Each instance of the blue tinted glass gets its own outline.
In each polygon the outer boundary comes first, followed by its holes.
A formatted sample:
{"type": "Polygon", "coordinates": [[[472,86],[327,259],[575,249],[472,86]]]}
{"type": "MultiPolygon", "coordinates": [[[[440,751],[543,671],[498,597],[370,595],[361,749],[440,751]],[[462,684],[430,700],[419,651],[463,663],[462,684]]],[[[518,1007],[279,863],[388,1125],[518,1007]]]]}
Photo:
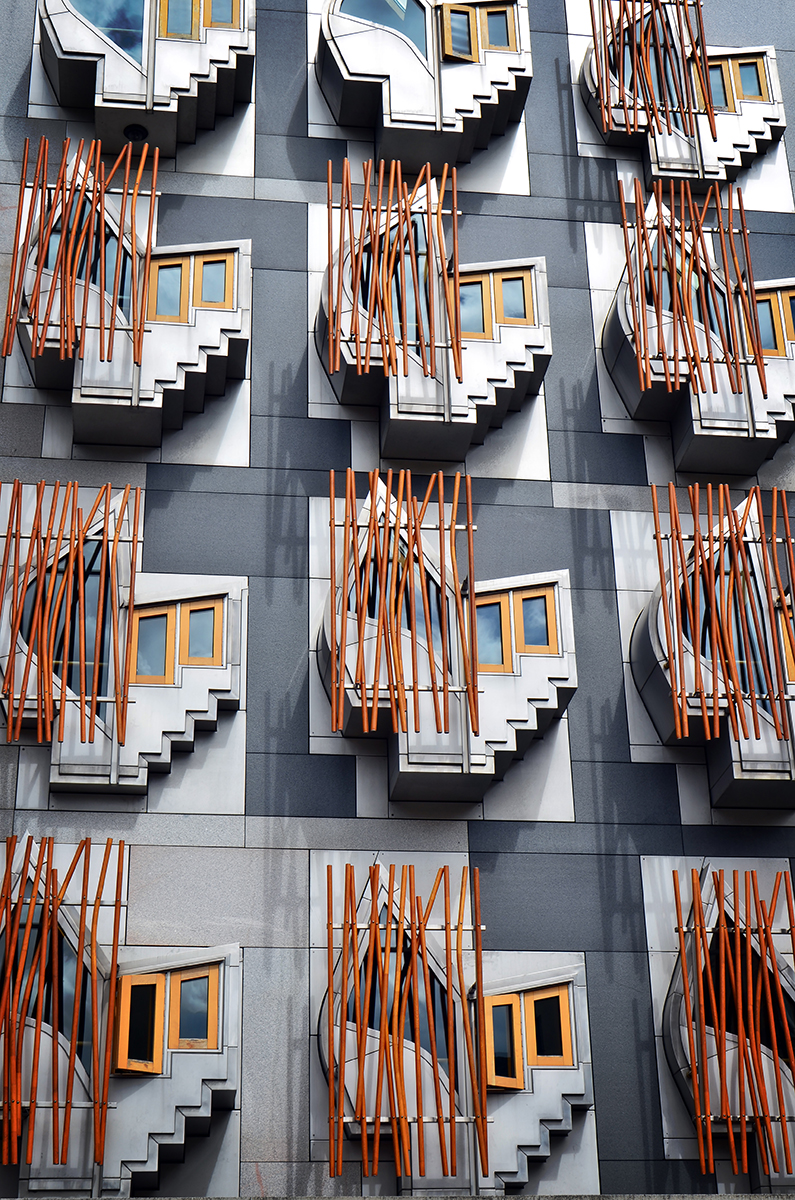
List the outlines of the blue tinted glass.
{"type": "Polygon", "coordinates": [[[479,663],[487,665],[503,665],[503,652],[501,614],[501,607],[500,602],[488,604],[481,604],[477,606],[477,623],[478,655],[479,663]]]}
{"type": "Polygon", "coordinates": [[[233,24],[233,0],[212,0],[212,12],[211,19],[214,24],[233,24]]]}
{"type": "Polygon", "coordinates": [[[761,339],[762,350],[777,350],[777,345],[773,317],[772,302],[769,298],[756,301],[761,339]]]}
{"type": "Polygon", "coordinates": [[[404,4],[399,0],[343,0],[339,10],[346,15],[370,21],[402,33],[415,45],[422,55],[426,57],[425,8],[418,0],[409,0],[404,4]]]}
{"type": "Polygon", "coordinates": [[[138,62],[142,62],[144,0],[72,0],[75,9],[108,38],[138,62]]]}
{"type": "Polygon", "coordinates": [[[546,598],[542,596],[535,597],[523,597],[522,604],[524,641],[525,646],[545,646],[549,645],[546,598]]]}
{"type": "Polygon", "coordinates": [[[138,629],[136,675],[143,676],[164,677],[166,670],[166,653],[167,619],[165,614],[139,617],[138,629]]]}
{"type": "Polygon", "coordinates": [[[461,329],[463,333],[485,333],[484,320],[482,282],[477,282],[460,283],[460,295],[461,329]]]}
{"type": "Polygon", "coordinates": [[[450,20],[451,47],[454,54],[464,57],[469,57],[472,53],[469,16],[467,12],[451,11],[449,15],[450,20]]]}
{"type": "Polygon", "coordinates": [[[167,0],[167,14],[166,31],[168,35],[191,37],[193,30],[193,0],[167,0]]]}
{"type": "Polygon", "coordinates": [[[202,283],[201,298],[203,303],[224,303],[226,292],[226,260],[209,262],[205,261],[202,268],[202,283]]]}
{"type": "Polygon", "coordinates": [[[206,1040],[208,1036],[208,1016],[209,980],[207,976],[183,980],[180,987],[180,1001],[179,1040],[186,1039],[206,1040]]]}
{"type": "Polygon", "coordinates": [[[507,11],[503,10],[487,12],[487,29],[489,46],[493,48],[510,48],[507,11]]]}
{"type": "Polygon", "coordinates": [[[714,65],[709,67],[710,86],[712,95],[713,106],[717,108],[728,108],[723,71],[721,65],[714,65]]]}
{"type": "Polygon", "coordinates": [[[502,279],[503,314],[506,320],[521,320],[526,318],[526,311],[524,291],[524,281],[522,277],[510,279],[502,279]]]}
{"type": "Polygon", "coordinates": [[[754,62],[739,64],[739,70],[741,89],[744,97],[761,97],[761,89],[758,65],[754,62]]]}
{"type": "Polygon", "coordinates": [[[189,620],[189,635],[188,658],[212,658],[214,643],[214,622],[215,612],[214,608],[191,610],[189,620]]]}
{"type": "Polygon", "coordinates": [[[181,313],[182,269],[181,265],[159,267],[157,280],[156,315],[161,316],[170,316],[179,317],[181,313]]]}

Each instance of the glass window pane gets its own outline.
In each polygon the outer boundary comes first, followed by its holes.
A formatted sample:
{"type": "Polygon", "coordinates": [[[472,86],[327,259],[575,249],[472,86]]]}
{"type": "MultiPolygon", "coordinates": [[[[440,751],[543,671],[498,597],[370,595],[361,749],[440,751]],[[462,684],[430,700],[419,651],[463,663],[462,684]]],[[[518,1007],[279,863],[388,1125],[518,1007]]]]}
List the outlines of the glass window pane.
{"type": "Polygon", "coordinates": [[[739,70],[741,89],[744,97],[761,97],[761,89],[758,65],[756,62],[740,63],[739,70]]]}
{"type": "Polygon", "coordinates": [[[776,350],[777,347],[771,299],[757,300],[757,307],[762,349],[767,350],[776,350]]]}
{"type": "Polygon", "coordinates": [[[472,53],[469,16],[466,12],[450,11],[451,50],[457,55],[470,57],[472,53]]]}
{"type": "Polygon", "coordinates": [[[794,329],[795,327],[795,296],[790,296],[789,300],[790,312],[790,316],[794,329]]]}
{"type": "Polygon", "coordinates": [[[563,1049],[560,1004],[560,997],[556,995],[536,1000],[534,1004],[534,1013],[536,1037],[536,1050],[538,1057],[562,1057],[563,1049]]]}
{"type": "Polygon", "coordinates": [[[461,328],[463,333],[484,333],[483,289],[481,281],[461,282],[460,289],[461,328]]]}
{"type": "Polygon", "coordinates": [[[723,70],[720,65],[711,65],[709,69],[710,86],[712,95],[713,106],[717,108],[728,108],[723,70]]]}
{"type": "Polygon", "coordinates": [[[179,317],[181,313],[182,265],[163,266],[158,269],[157,282],[156,312],[157,316],[168,316],[179,317]]]}
{"type": "Polygon", "coordinates": [[[491,47],[510,48],[507,11],[502,10],[487,13],[487,22],[488,42],[491,47]]]}
{"type": "Polygon", "coordinates": [[[502,279],[503,314],[505,319],[516,320],[526,319],[526,310],[524,288],[524,278],[502,279]]]}
{"type": "Polygon", "coordinates": [[[180,989],[179,1039],[196,1039],[207,1040],[208,1034],[209,979],[206,975],[198,978],[183,980],[180,989]]]}
{"type": "Polygon", "coordinates": [[[215,24],[233,24],[233,0],[212,0],[211,9],[211,21],[215,24]]]}
{"type": "Polygon", "coordinates": [[[201,298],[203,303],[214,303],[223,304],[226,298],[226,272],[227,264],[225,259],[217,261],[204,261],[202,269],[202,279],[201,298]]]}
{"type": "Polygon", "coordinates": [[[188,658],[212,658],[214,651],[214,624],[215,612],[214,608],[190,610],[189,623],[188,658]]]}
{"type": "Polygon", "coordinates": [[[140,63],[142,59],[144,0],[73,0],[75,9],[111,41],[140,63]]]}
{"type": "Polygon", "coordinates": [[[525,646],[547,646],[549,642],[547,614],[546,596],[537,596],[535,597],[524,597],[522,601],[522,609],[524,642],[525,646]]]}
{"type": "Polygon", "coordinates": [[[132,984],[130,991],[130,1009],[128,1051],[128,1057],[141,1062],[151,1062],[153,1058],[155,1029],[156,984],[132,984]]]}
{"type": "Polygon", "coordinates": [[[501,609],[500,602],[488,604],[481,604],[477,606],[477,623],[478,655],[479,663],[487,665],[503,665],[501,609]]]}
{"type": "Polygon", "coordinates": [[[140,617],[138,621],[138,634],[136,674],[140,676],[151,676],[162,677],[166,673],[167,614],[161,614],[145,617],[140,617]]]}
{"type": "Polygon", "coordinates": [[[168,35],[190,37],[193,32],[193,0],[167,0],[167,21],[166,30],[168,35]]]}
{"type": "Polygon", "coordinates": [[[494,1042],[494,1071],[497,1076],[510,1077],[514,1075],[514,1048],[512,1010],[511,1005],[494,1005],[492,1009],[493,1034],[494,1042]]]}
{"type": "Polygon", "coordinates": [[[373,22],[402,33],[415,45],[424,58],[426,55],[425,7],[417,0],[409,0],[405,3],[400,0],[343,0],[339,10],[344,14],[373,22]]]}

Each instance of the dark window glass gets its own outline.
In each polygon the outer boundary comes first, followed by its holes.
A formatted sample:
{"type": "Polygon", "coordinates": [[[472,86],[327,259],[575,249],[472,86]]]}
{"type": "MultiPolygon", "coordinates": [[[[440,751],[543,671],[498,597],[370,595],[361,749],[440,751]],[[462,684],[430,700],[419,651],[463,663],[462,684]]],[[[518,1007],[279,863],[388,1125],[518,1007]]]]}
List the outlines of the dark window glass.
{"type": "Polygon", "coordinates": [[[214,647],[214,628],[215,612],[214,608],[190,610],[189,625],[188,654],[189,658],[212,658],[214,647]]]}
{"type": "Polygon", "coordinates": [[[549,640],[546,597],[542,596],[524,597],[522,601],[522,609],[524,642],[525,646],[548,646],[549,640]]]}
{"type": "Polygon", "coordinates": [[[744,97],[761,98],[761,87],[758,66],[757,62],[739,63],[739,70],[741,89],[744,97]]]}
{"type": "Polygon", "coordinates": [[[109,39],[138,62],[142,62],[144,0],[72,0],[75,9],[109,39]]]}
{"type": "Polygon", "coordinates": [[[166,674],[167,617],[166,613],[139,618],[138,623],[136,674],[140,676],[162,677],[166,674]]]}
{"type": "Polygon", "coordinates": [[[346,15],[370,21],[400,32],[412,42],[425,58],[426,55],[425,8],[418,0],[409,0],[404,4],[399,0],[343,0],[339,10],[346,15]]]}
{"type": "Polygon", "coordinates": [[[490,47],[505,48],[509,50],[510,46],[507,11],[499,10],[487,13],[487,24],[488,40],[490,47]]]}
{"type": "Polygon", "coordinates": [[[167,0],[167,21],[166,30],[168,35],[191,37],[193,30],[193,0],[167,0]]]}
{"type": "Polygon", "coordinates": [[[203,303],[224,303],[226,296],[226,275],[227,265],[226,260],[210,261],[205,261],[202,268],[202,283],[201,298],[203,303]]]}
{"type": "Polygon", "coordinates": [[[757,301],[757,309],[761,341],[763,350],[778,350],[773,316],[772,299],[762,299],[757,301]]]}
{"type": "Polygon", "coordinates": [[[526,310],[524,288],[524,278],[502,279],[503,314],[506,319],[519,320],[526,318],[526,310]]]}
{"type": "Polygon", "coordinates": [[[494,1071],[497,1076],[510,1077],[514,1076],[514,1046],[512,1012],[511,1005],[495,1005],[492,1009],[493,1036],[494,1042],[494,1071]]]}
{"type": "Polygon", "coordinates": [[[206,975],[196,978],[183,980],[180,989],[179,1039],[207,1040],[208,1036],[209,1002],[209,979],[206,975]]]}
{"type": "Polygon", "coordinates": [[[464,12],[450,11],[450,25],[451,47],[454,54],[464,57],[471,57],[472,53],[469,14],[464,12]]]}
{"type": "Polygon", "coordinates": [[[154,1055],[156,984],[132,984],[130,991],[130,1008],[128,1050],[128,1057],[139,1062],[151,1062],[154,1055]]]}
{"type": "Polygon", "coordinates": [[[534,1000],[534,1007],[536,1042],[536,1052],[538,1057],[561,1057],[563,1053],[563,1047],[560,1003],[560,999],[557,995],[534,1000]]]}
{"type": "Polygon", "coordinates": [[[477,623],[478,657],[480,663],[488,665],[503,665],[503,654],[501,608],[500,602],[486,604],[477,605],[477,623]]]}
{"type": "Polygon", "coordinates": [[[710,65],[709,70],[710,85],[712,96],[713,106],[716,108],[728,108],[723,69],[720,65],[710,65]]]}
{"type": "Polygon", "coordinates": [[[463,333],[485,333],[483,297],[483,287],[481,281],[461,282],[460,289],[461,328],[463,333]]]}
{"type": "Polygon", "coordinates": [[[791,320],[793,324],[793,328],[795,328],[795,296],[790,296],[789,301],[790,310],[790,314],[791,320]]]}
{"type": "Polygon", "coordinates": [[[233,0],[212,0],[211,13],[211,19],[214,24],[233,24],[233,0]]]}
{"type": "Polygon", "coordinates": [[[176,264],[158,268],[157,281],[156,314],[160,316],[177,317],[181,316],[182,265],[176,264]]]}

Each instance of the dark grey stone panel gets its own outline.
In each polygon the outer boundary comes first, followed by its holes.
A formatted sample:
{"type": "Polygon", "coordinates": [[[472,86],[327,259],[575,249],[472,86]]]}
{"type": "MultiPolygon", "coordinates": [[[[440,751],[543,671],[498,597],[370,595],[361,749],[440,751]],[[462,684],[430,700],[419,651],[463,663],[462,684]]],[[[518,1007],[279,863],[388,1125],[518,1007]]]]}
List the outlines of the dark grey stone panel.
{"type": "Polygon", "coordinates": [[[150,489],[146,496],[143,570],[200,573],[225,573],[305,579],[307,570],[308,507],[306,500],[300,497],[233,495],[221,493],[175,493],[150,489]]]}
{"type": "MultiPolygon", "coordinates": [[[[47,483],[74,480],[87,487],[94,486],[98,488],[110,481],[114,487],[123,487],[128,483],[133,487],[146,485],[146,467],[135,463],[105,462],[97,460],[49,459],[10,457],[0,455],[0,480],[7,481],[17,478],[24,483],[36,483],[43,479],[47,483]]],[[[0,412],[12,409],[14,405],[4,405],[0,412]]]]}
{"type": "Polygon", "coordinates": [[[41,452],[45,410],[45,406],[22,404],[13,404],[5,403],[0,408],[0,444],[5,455],[13,456],[37,457],[41,452]]]}
{"type": "Polygon", "coordinates": [[[176,245],[201,241],[217,241],[223,238],[252,238],[252,267],[305,272],[307,259],[307,224],[306,205],[298,202],[246,200],[201,196],[170,195],[161,196],[158,212],[158,244],[163,245],[176,245]]]}
{"type": "Polygon", "coordinates": [[[567,29],[565,7],[562,0],[538,0],[533,6],[531,25],[533,40],[533,46],[535,46],[535,36],[537,31],[565,33],[567,29]]]}
{"type": "MultiPolygon", "coordinates": [[[[529,151],[532,161],[535,154],[576,155],[576,139],[571,88],[567,37],[564,32],[554,33],[537,31],[533,21],[532,35],[533,79],[525,109],[529,151]]],[[[538,194],[534,187],[531,173],[531,192],[538,194]]]]}
{"type": "MultiPolygon", "coordinates": [[[[469,844],[472,852],[597,854],[656,855],[682,854],[681,828],[667,825],[570,822],[490,821],[469,822],[469,844]]],[[[593,769],[598,771],[600,764],[593,764],[593,769]]]]}
{"type": "Polygon", "coordinates": [[[573,429],[601,433],[601,416],[596,368],[590,300],[588,292],[580,289],[549,287],[549,300],[553,353],[545,378],[544,387],[546,399],[547,425],[549,430],[568,430],[573,429]]]}
{"type": "Polygon", "coordinates": [[[327,177],[327,165],[330,158],[333,163],[333,179],[338,183],[341,178],[342,164],[345,154],[346,143],[338,139],[291,137],[258,134],[256,138],[256,175],[261,178],[320,181],[325,181],[327,177]]]}
{"type": "Polygon", "coordinates": [[[553,502],[551,484],[545,481],[504,480],[485,478],[472,478],[473,503],[478,504],[491,504],[517,506],[551,506],[553,502]]]}
{"type": "Polygon", "coordinates": [[[684,853],[689,855],[722,856],[753,856],[766,857],[795,856],[795,829],[785,826],[757,825],[727,826],[683,826],[683,841],[684,853]]]}
{"type": "Polygon", "coordinates": [[[284,754],[305,755],[308,751],[308,584],[305,578],[252,579],[250,580],[247,705],[247,750],[254,754],[284,754]]]}
{"type": "Polygon", "coordinates": [[[526,217],[519,219],[480,215],[476,219],[465,214],[459,219],[460,253],[461,263],[515,258],[525,256],[545,255],[547,260],[548,284],[552,287],[588,288],[583,228],[579,224],[560,221],[543,221],[526,217]]]}
{"type": "Polygon", "coordinates": [[[356,761],[353,756],[315,755],[275,753],[247,753],[246,813],[250,816],[271,816],[351,818],[356,817],[356,761]]]}
{"type": "Polygon", "coordinates": [[[552,479],[586,483],[606,483],[646,485],[647,479],[644,445],[642,436],[627,434],[612,434],[606,437],[601,434],[577,430],[550,430],[549,437],[550,463],[552,479]]]}
{"type": "Polygon", "coordinates": [[[735,47],[774,44],[777,50],[795,50],[795,31],[791,17],[791,9],[786,5],[772,5],[768,6],[747,4],[738,5],[730,0],[708,0],[704,13],[705,35],[708,44],[735,47]]]}
{"type": "Polygon", "coordinates": [[[792,237],[780,236],[784,232],[783,228],[772,233],[750,233],[749,238],[753,268],[755,279],[767,279],[790,278],[795,276],[795,244],[792,237]]]}
{"type": "Polygon", "coordinates": [[[0,43],[3,47],[3,70],[0,76],[0,111],[8,117],[26,117],[29,83],[30,60],[35,18],[35,6],[19,4],[3,5],[0,14],[0,43]]]}
{"type": "Polygon", "coordinates": [[[627,822],[631,825],[679,825],[680,818],[676,769],[671,764],[572,761],[576,821],[615,822],[627,822]]]}
{"type": "Polygon", "coordinates": [[[611,1194],[624,1196],[655,1195],[715,1194],[714,1176],[702,1175],[698,1160],[612,1160],[608,1161],[600,1159],[600,1182],[601,1194],[611,1194]]]}
{"type": "Polygon", "coordinates": [[[598,221],[616,224],[621,222],[620,204],[590,199],[586,200],[575,196],[564,199],[559,197],[502,195],[460,191],[459,196],[459,210],[464,213],[550,221],[571,222],[598,221]]]}
{"type": "MultiPolygon", "coordinates": [[[[475,553],[476,575],[478,579],[500,578],[510,575],[568,568],[574,588],[612,589],[615,585],[609,515],[606,510],[590,510],[534,508],[503,504],[476,504],[474,515],[478,528],[475,534],[475,553]]],[[[580,635],[575,618],[575,642],[580,635]]]]}
{"type": "Polygon", "coordinates": [[[482,917],[485,925],[484,944],[487,949],[550,951],[645,951],[645,939],[639,858],[631,855],[534,853],[526,855],[472,852],[471,865],[480,869],[482,917]]]}
{"type": "Polygon", "coordinates": [[[607,591],[574,591],[572,597],[578,679],[578,689],[568,708],[570,742],[572,760],[629,762],[629,746],[623,674],[615,593],[607,591]]]}
{"type": "Polygon", "coordinates": [[[16,791],[19,759],[19,747],[12,745],[2,745],[0,749],[0,810],[14,808],[16,791]]]}
{"type": "MultiPolygon", "coordinates": [[[[618,200],[616,171],[613,160],[572,155],[530,153],[530,183],[531,193],[536,196],[566,198],[576,196],[587,202],[612,203],[618,200]]],[[[530,135],[532,151],[532,131],[530,135]]]]}
{"type": "Polygon", "coordinates": [[[328,473],[323,471],[299,470],[285,467],[278,469],[224,467],[174,464],[152,464],[147,469],[147,486],[155,490],[194,492],[224,492],[243,495],[328,495],[328,473]]]}
{"type": "Polygon", "coordinates": [[[252,339],[251,374],[251,415],[306,416],[308,380],[307,355],[307,277],[301,272],[255,270],[253,274],[253,295],[252,316],[255,335],[252,339]]]}
{"type": "Polygon", "coordinates": [[[350,422],[342,420],[312,419],[305,417],[256,416],[251,419],[251,462],[254,467],[267,467],[288,466],[297,468],[345,470],[350,463],[350,422]]]}
{"type": "Polygon", "coordinates": [[[307,116],[306,11],[299,12],[273,11],[259,22],[257,32],[256,128],[257,134],[274,134],[307,137],[307,116]]]}

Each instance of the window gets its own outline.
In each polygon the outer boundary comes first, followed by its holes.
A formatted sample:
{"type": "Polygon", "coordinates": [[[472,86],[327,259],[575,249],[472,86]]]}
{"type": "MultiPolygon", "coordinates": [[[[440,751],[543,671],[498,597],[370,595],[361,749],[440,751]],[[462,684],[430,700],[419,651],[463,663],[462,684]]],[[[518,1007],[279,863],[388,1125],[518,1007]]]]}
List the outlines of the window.
{"type": "Polygon", "coordinates": [[[569,993],[569,984],[561,984],[528,992],[524,996],[527,1061],[530,1066],[574,1066],[569,993]]]}
{"type": "Polygon", "coordinates": [[[240,0],[204,0],[204,27],[239,28],[240,24],[240,0]]]}
{"type": "Polygon", "coordinates": [[[512,672],[513,668],[511,642],[508,594],[494,596],[489,596],[476,599],[478,650],[478,671],[497,672],[512,672]]]}
{"type": "MultiPolygon", "coordinates": [[[[709,63],[709,79],[713,105],[715,110],[735,111],[733,91],[728,60],[723,59],[717,60],[712,59],[709,63]]],[[[697,89],[700,97],[701,89],[696,76],[697,89]]],[[[703,96],[701,100],[703,106],[703,96]]]]}
{"type": "Polygon", "coordinates": [[[192,1049],[217,1050],[219,1044],[218,1029],[219,965],[215,964],[171,973],[170,978],[169,1022],[168,1045],[170,1049],[192,1049]]]}
{"type": "Polygon", "coordinates": [[[517,653],[544,654],[558,654],[554,585],[513,592],[514,616],[514,624],[517,653]]]}
{"type": "Polygon", "coordinates": [[[522,1052],[521,1009],[519,995],[502,995],[500,996],[484,997],[487,1071],[487,1086],[522,1090],[524,1086],[524,1068],[522,1052]]]}
{"type": "Polygon", "coordinates": [[[193,307],[233,309],[234,252],[222,252],[217,254],[207,254],[196,257],[194,270],[193,307]]]}
{"type": "Polygon", "coordinates": [[[160,36],[190,39],[198,39],[199,33],[199,0],[160,0],[160,36]]]}
{"type": "Polygon", "coordinates": [[[72,0],[76,10],[97,28],[104,35],[140,64],[142,60],[144,5],[143,0],[125,0],[109,5],[106,0],[72,0]]]}
{"type": "Polygon", "coordinates": [[[534,312],[532,290],[532,274],[530,270],[504,271],[494,274],[496,319],[498,324],[511,324],[534,325],[534,312]]]}
{"type": "Polygon", "coordinates": [[[478,60],[477,21],[474,8],[445,4],[442,10],[442,21],[443,25],[442,42],[443,57],[457,60],[474,62],[478,60]]]}
{"type": "Polygon", "coordinates": [[[189,257],[154,260],[151,265],[148,298],[148,320],[184,323],[188,320],[189,257]]]}
{"type": "Polygon", "coordinates": [[[491,340],[492,334],[490,282],[489,274],[482,275],[461,276],[459,289],[460,299],[461,329],[463,337],[491,340]]]}
{"type": "Polygon", "coordinates": [[[481,39],[481,45],[484,50],[502,50],[517,51],[514,18],[514,11],[512,6],[489,6],[480,9],[481,39]]]}
{"type": "Polygon", "coordinates": [[[155,1074],[162,1074],[165,998],[165,974],[160,974],[124,975],[119,979],[119,1018],[115,1070],[155,1074]]]}
{"type": "Polygon", "coordinates": [[[784,324],[787,341],[795,341],[795,291],[786,291],[781,293],[784,312],[784,324]]]}
{"type": "Polygon", "coordinates": [[[180,636],[179,661],[181,665],[200,666],[218,666],[223,664],[223,600],[219,598],[212,600],[193,601],[181,604],[180,617],[180,636]]]}
{"type": "Polygon", "coordinates": [[[133,614],[133,633],[132,642],[133,668],[130,682],[138,684],[174,684],[174,656],[176,609],[174,605],[158,607],[136,609],[133,614]]]}
{"type": "Polygon", "coordinates": [[[771,293],[757,293],[757,314],[762,348],[765,356],[785,356],[787,351],[782,323],[780,301],[778,292],[771,293]]]}
{"type": "Polygon", "coordinates": [[[732,65],[737,99],[746,99],[768,101],[768,94],[764,59],[761,57],[732,59],[732,65]]]}
{"type": "Polygon", "coordinates": [[[397,0],[342,0],[339,11],[346,15],[376,23],[403,34],[419,51],[423,58],[427,57],[425,7],[417,0],[406,0],[405,4],[397,0]]]}

